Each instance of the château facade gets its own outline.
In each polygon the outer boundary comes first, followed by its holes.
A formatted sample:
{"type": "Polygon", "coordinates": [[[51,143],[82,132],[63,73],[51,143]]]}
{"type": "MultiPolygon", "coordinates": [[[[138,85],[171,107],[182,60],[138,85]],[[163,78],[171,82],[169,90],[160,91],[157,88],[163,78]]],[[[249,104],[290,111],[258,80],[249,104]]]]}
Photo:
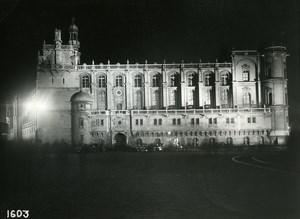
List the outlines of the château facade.
{"type": "Polygon", "coordinates": [[[98,144],[103,145],[128,144],[133,146],[142,144],[187,145],[198,147],[209,144],[253,145],[258,144],[285,144],[289,133],[286,59],[288,55],[285,46],[273,46],[265,49],[261,54],[254,50],[232,51],[231,62],[223,63],[154,63],[132,64],[128,62],[124,64],[113,64],[109,62],[105,64],[80,64],[80,45],[78,37],[78,28],[73,22],[69,29],[69,41],[67,45],[62,44],[61,31],[56,29],[54,44],[44,44],[38,58],[36,81],[36,85],[32,92],[24,97],[15,99],[7,103],[7,122],[9,126],[9,138],[44,143],[65,142],[72,145],[83,144],[98,144]]]}

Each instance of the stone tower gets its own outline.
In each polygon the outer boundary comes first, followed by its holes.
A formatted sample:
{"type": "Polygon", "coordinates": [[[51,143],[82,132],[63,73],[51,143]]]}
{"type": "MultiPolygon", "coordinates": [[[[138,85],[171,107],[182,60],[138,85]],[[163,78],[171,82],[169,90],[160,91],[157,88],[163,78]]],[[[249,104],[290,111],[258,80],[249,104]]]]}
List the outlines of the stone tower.
{"type": "Polygon", "coordinates": [[[71,114],[72,120],[71,124],[72,128],[72,142],[74,145],[81,144],[90,144],[91,121],[89,111],[91,110],[91,106],[93,101],[93,99],[90,94],[86,93],[82,91],[80,91],[76,93],[71,97],[72,110],[71,114]]]}
{"type": "Polygon", "coordinates": [[[263,73],[264,81],[264,102],[267,106],[271,108],[272,114],[272,120],[270,138],[273,144],[285,144],[287,137],[289,134],[288,104],[287,89],[286,61],[286,58],[288,55],[285,47],[281,46],[273,46],[265,49],[263,57],[264,57],[264,75],[263,73]]]}

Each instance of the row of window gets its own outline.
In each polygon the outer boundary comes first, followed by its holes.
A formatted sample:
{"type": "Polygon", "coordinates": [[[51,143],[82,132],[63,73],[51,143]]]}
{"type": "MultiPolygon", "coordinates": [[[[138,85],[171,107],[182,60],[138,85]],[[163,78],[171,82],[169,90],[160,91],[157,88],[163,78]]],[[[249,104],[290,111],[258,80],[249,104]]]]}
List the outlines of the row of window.
{"type": "MultiPolygon", "coordinates": [[[[104,126],[104,119],[97,119],[94,121],[92,121],[92,126],[104,126]]],[[[200,123],[200,119],[198,118],[192,118],[191,121],[191,125],[199,125],[200,123]]],[[[172,118],[172,125],[181,125],[181,120],[179,117],[178,119],[174,118],[173,120],[172,118]]],[[[217,124],[218,122],[217,118],[209,118],[208,120],[208,124],[217,124]]],[[[233,124],[235,123],[235,119],[233,117],[231,118],[227,117],[229,118],[226,118],[226,124],[233,124]]],[[[247,120],[248,123],[256,123],[256,117],[248,117],[247,120]]],[[[153,122],[154,125],[162,125],[162,119],[154,119],[153,122]]],[[[136,125],[143,125],[143,119],[136,119],[135,122],[136,125]]],[[[82,118],[79,118],[79,126],[82,127],[84,126],[84,122],[82,118]]]]}
{"type": "MultiPolygon", "coordinates": [[[[170,76],[169,85],[172,87],[176,87],[180,86],[181,81],[179,73],[175,73],[171,75],[170,76]]],[[[204,75],[204,85],[207,86],[213,86],[215,82],[214,76],[213,73],[208,73],[204,75]]],[[[151,86],[153,87],[157,87],[161,86],[162,82],[162,79],[160,74],[156,74],[152,76],[151,81],[151,86]]],[[[196,74],[189,74],[187,78],[187,85],[190,86],[197,86],[198,82],[198,75],[196,74]]],[[[221,74],[221,85],[224,86],[230,85],[231,81],[230,74],[227,72],[221,74]]],[[[89,87],[91,82],[90,75],[85,75],[81,77],[82,87],[87,88],[89,87]]],[[[143,78],[142,75],[136,75],[134,78],[134,87],[142,87],[143,78]]],[[[101,74],[98,78],[98,86],[101,87],[106,87],[106,76],[101,74]]],[[[117,75],[115,78],[115,86],[124,86],[124,80],[122,75],[117,75]]],[[[249,71],[244,71],[243,74],[243,80],[245,81],[249,80],[249,71]],[[247,72],[248,76],[246,78],[246,74],[247,72]]],[[[52,84],[54,83],[54,79],[52,77],[52,84]]],[[[64,82],[64,77],[63,79],[63,84],[64,82]]]]}

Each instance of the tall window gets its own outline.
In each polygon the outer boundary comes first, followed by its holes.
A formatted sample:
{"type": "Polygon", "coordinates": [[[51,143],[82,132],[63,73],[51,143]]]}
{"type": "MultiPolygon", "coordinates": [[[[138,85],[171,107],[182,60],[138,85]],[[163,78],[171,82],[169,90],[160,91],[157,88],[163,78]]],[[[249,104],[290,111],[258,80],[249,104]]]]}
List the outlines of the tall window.
{"type": "Polygon", "coordinates": [[[176,91],[174,90],[173,89],[170,93],[170,105],[174,105],[175,107],[176,103],[176,91]]]}
{"type": "Polygon", "coordinates": [[[172,74],[170,77],[170,86],[173,87],[175,86],[175,74],[172,74]]]}
{"type": "Polygon", "coordinates": [[[104,75],[100,75],[99,78],[99,87],[106,87],[106,77],[104,75]]]}
{"type": "Polygon", "coordinates": [[[90,84],[90,79],[89,75],[84,75],[82,78],[82,87],[85,88],[89,88],[90,84]]]}
{"type": "Polygon", "coordinates": [[[250,71],[250,66],[249,66],[246,64],[245,63],[242,67],[242,73],[243,71],[242,76],[242,80],[245,81],[249,81],[250,71]]]}
{"type": "Polygon", "coordinates": [[[154,76],[153,74],[152,81],[152,87],[159,87],[160,85],[160,75],[159,74],[155,74],[154,76]]]}
{"type": "Polygon", "coordinates": [[[194,79],[194,75],[192,74],[188,75],[188,79],[187,77],[188,81],[187,79],[188,83],[188,86],[194,86],[193,79],[194,79]]]}
{"type": "Polygon", "coordinates": [[[142,76],[140,75],[136,75],[134,79],[134,86],[137,87],[142,87],[142,76]]]}
{"type": "Polygon", "coordinates": [[[206,90],[205,97],[205,105],[210,105],[211,103],[211,90],[206,90]]]}
{"type": "Polygon", "coordinates": [[[106,107],[106,92],[102,90],[99,92],[99,96],[98,105],[100,110],[104,110],[106,107]]]}
{"type": "Polygon", "coordinates": [[[230,137],[229,136],[226,140],[226,144],[228,145],[232,145],[233,143],[233,139],[230,137]]]}
{"type": "Polygon", "coordinates": [[[224,104],[227,104],[228,102],[228,90],[226,89],[225,88],[222,92],[222,99],[224,104]]]}
{"type": "Polygon", "coordinates": [[[142,95],[140,91],[136,91],[135,93],[134,100],[134,107],[137,109],[142,109],[142,95]]]}
{"type": "Polygon", "coordinates": [[[194,103],[194,92],[196,91],[192,90],[189,90],[187,96],[188,94],[187,99],[187,103],[188,105],[192,105],[193,107],[194,103]]]}
{"type": "Polygon", "coordinates": [[[246,92],[243,94],[243,97],[244,105],[250,105],[251,101],[251,97],[250,93],[246,92]]]}
{"type": "Polygon", "coordinates": [[[221,84],[222,86],[226,86],[229,85],[229,77],[228,73],[223,73],[221,76],[221,84]]]}
{"type": "Polygon", "coordinates": [[[123,104],[119,103],[117,105],[117,110],[122,110],[122,105],[123,104]]]}
{"type": "Polygon", "coordinates": [[[250,140],[249,137],[244,137],[243,140],[243,144],[245,145],[249,145],[250,144],[250,140]]]}
{"type": "Polygon", "coordinates": [[[79,127],[82,128],[84,127],[84,122],[83,118],[79,118],[79,127]]]}
{"type": "Polygon", "coordinates": [[[205,73],[204,80],[204,85],[207,86],[211,86],[211,82],[210,84],[211,78],[211,74],[207,73],[206,75],[205,73]]]}
{"type": "Polygon", "coordinates": [[[121,75],[117,75],[119,76],[116,76],[116,84],[115,82],[116,86],[122,87],[123,85],[123,77],[121,75]]]}
{"type": "Polygon", "coordinates": [[[273,104],[272,98],[273,100],[272,96],[272,92],[269,92],[268,95],[268,104],[271,105],[273,104]]]}
{"type": "Polygon", "coordinates": [[[153,107],[158,108],[159,106],[159,91],[157,90],[153,92],[152,97],[152,103],[153,107]]]}
{"type": "Polygon", "coordinates": [[[249,81],[249,71],[248,70],[244,70],[243,73],[243,81],[249,81]]]}

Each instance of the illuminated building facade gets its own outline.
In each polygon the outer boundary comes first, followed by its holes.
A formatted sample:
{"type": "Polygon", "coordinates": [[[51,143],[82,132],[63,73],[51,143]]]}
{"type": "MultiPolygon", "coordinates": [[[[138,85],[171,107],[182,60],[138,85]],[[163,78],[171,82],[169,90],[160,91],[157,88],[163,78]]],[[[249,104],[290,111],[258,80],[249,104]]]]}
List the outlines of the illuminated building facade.
{"type": "Polygon", "coordinates": [[[178,144],[186,146],[197,147],[208,144],[255,145],[253,144],[285,144],[289,133],[286,60],[287,54],[285,47],[275,46],[267,48],[260,54],[254,50],[232,51],[231,61],[226,63],[156,63],[130,64],[127,60],[127,64],[101,64],[80,64],[80,44],[78,38],[78,28],[73,22],[69,29],[69,41],[67,45],[62,45],[61,30],[55,30],[55,44],[44,44],[41,52],[38,56],[36,86],[32,92],[24,98],[18,98],[7,103],[7,122],[10,128],[9,139],[20,139],[44,143],[65,142],[72,145],[81,144],[98,144],[102,145],[127,144],[134,146],[144,144],[158,144],[171,145],[178,144]]]}

